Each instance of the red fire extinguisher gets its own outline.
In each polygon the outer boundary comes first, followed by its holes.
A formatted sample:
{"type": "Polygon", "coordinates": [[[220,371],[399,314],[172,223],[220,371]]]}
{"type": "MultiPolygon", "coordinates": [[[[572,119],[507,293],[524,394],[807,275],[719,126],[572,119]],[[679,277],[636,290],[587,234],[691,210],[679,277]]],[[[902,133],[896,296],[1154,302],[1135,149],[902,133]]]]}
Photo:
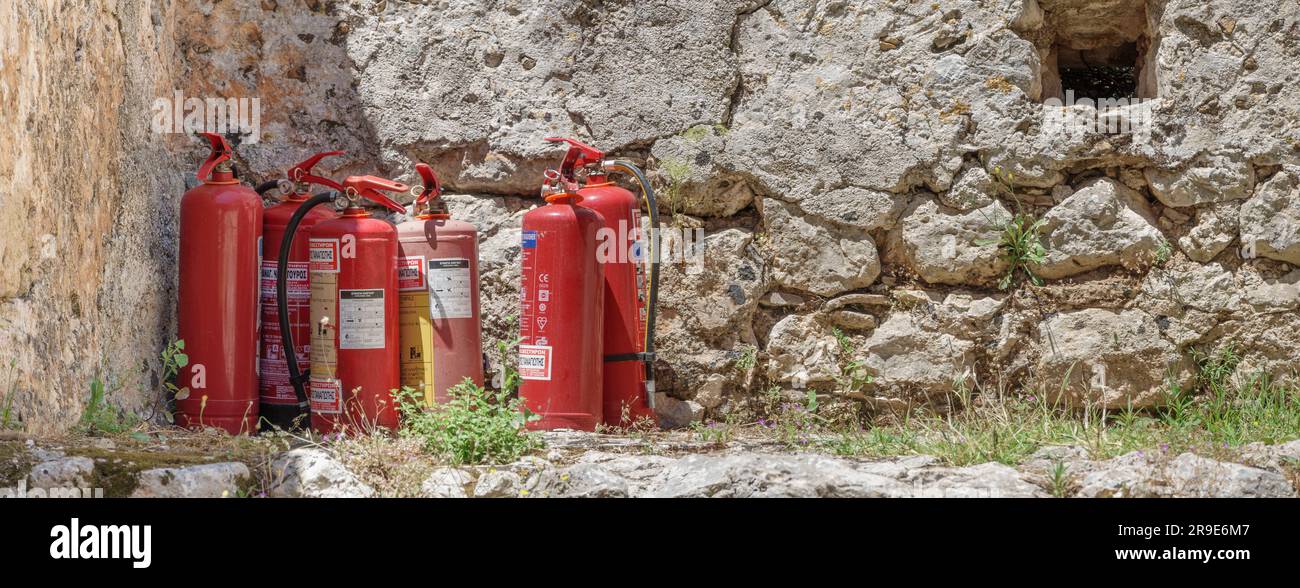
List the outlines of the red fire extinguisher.
{"type": "MultiPolygon", "coordinates": [[[[305,425],[302,421],[308,414],[306,397],[299,398],[290,379],[286,357],[289,352],[281,340],[277,286],[281,246],[290,218],[309,200],[311,185],[320,185],[341,192],[342,186],[333,180],[315,175],[312,169],[325,157],[341,155],[343,151],[332,151],[317,154],[289,169],[286,181],[271,181],[258,186],[259,195],[283,183],[288,193],[280,203],[265,210],[263,232],[265,246],[260,281],[262,324],[260,364],[260,410],[263,429],[279,428],[287,431],[305,425]]],[[[310,301],[308,245],[305,233],[300,233],[289,243],[286,271],[288,321],[295,343],[294,353],[298,362],[308,361],[311,326],[309,321],[310,301]]],[[[335,217],[324,208],[312,208],[300,221],[298,229],[307,229],[319,222],[335,217]]]]}
{"type": "Polygon", "coordinates": [[[468,378],[478,386],[483,386],[483,373],[477,244],[478,234],[475,225],[451,218],[445,203],[439,198],[442,188],[428,164],[420,163],[415,166],[423,184],[413,206],[415,218],[397,225],[399,248],[399,284],[402,385],[423,391],[426,402],[446,402],[448,389],[468,378]]]}
{"type": "Polygon", "coordinates": [[[580,206],[577,184],[563,182],[558,172],[549,170],[541,193],[547,204],[530,210],[522,219],[521,251],[522,277],[518,369],[521,380],[520,394],[529,410],[539,415],[539,419],[529,423],[529,428],[545,430],[563,428],[591,431],[601,421],[602,335],[604,267],[596,259],[597,233],[605,222],[598,212],[580,206]]]}
{"type": "Polygon", "coordinates": [[[604,268],[603,368],[602,385],[602,423],[624,427],[656,418],[654,407],[654,311],[658,287],[657,245],[653,229],[650,234],[652,251],[645,250],[639,202],[635,194],[610,181],[609,172],[629,174],[640,183],[646,201],[651,227],[657,227],[657,210],[654,193],[644,174],[635,166],[625,161],[605,161],[603,152],[572,139],[548,138],[548,141],[564,143],[570,146],[560,170],[560,180],[567,183],[581,182],[578,205],[599,212],[604,222],[598,256],[604,268]],[[577,177],[580,171],[585,173],[585,179],[577,177]]]}
{"type": "MultiPolygon", "coordinates": [[[[310,384],[309,393],[312,428],[321,433],[364,432],[377,428],[396,428],[399,417],[392,393],[399,385],[398,358],[398,332],[392,325],[398,315],[397,296],[397,241],[394,226],[372,216],[359,204],[363,197],[400,213],[406,210],[380,192],[409,190],[404,184],[371,176],[352,176],[342,182],[343,194],[318,194],[304,203],[289,221],[281,250],[281,271],[289,254],[285,249],[303,218],[311,208],[339,197],[347,206],[336,218],[316,223],[308,233],[311,304],[310,384]]],[[[285,346],[294,346],[293,334],[287,324],[287,288],[282,270],[276,287],[285,346]]],[[[293,354],[288,354],[289,374],[298,394],[303,394],[301,373],[293,354]]]]}
{"type": "Polygon", "coordinates": [[[236,179],[231,162],[231,149],[223,136],[213,133],[200,133],[211,142],[211,153],[196,175],[204,183],[186,192],[181,201],[179,268],[178,334],[191,361],[176,376],[182,388],[176,399],[175,423],[185,428],[216,427],[233,434],[255,433],[258,419],[258,278],[262,241],[263,209],[259,194],[236,179]]]}

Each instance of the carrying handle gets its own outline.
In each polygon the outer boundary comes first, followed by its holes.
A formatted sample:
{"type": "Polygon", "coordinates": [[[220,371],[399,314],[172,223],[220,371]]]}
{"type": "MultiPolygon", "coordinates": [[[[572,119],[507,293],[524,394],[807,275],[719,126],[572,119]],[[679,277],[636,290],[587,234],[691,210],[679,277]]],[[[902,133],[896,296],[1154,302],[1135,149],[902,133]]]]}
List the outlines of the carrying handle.
{"type": "Polygon", "coordinates": [[[342,155],[346,152],[339,150],[318,153],[290,168],[287,172],[287,177],[293,182],[314,184],[325,186],[337,191],[343,191],[343,186],[331,179],[313,174],[314,167],[322,160],[327,157],[342,155]]]}
{"type": "Polygon", "coordinates": [[[544,138],[548,142],[568,144],[569,149],[559,170],[562,181],[571,183],[576,181],[576,169],[592,164],[599,164],[604,158],[604,152],[573,139],[556,137],[544,138]]]}
{"type": "Polygon", "coordinates": [[[423,183],[423,189],[416,199],[414,204],[419,205],[426,204],[432,199],[440,197],[442,190],[440,182],[430,166],[424,163],[417,163],[416,170],[420,177],[423,183]]]}
{"type": "Polygon", "coordinates": [[[396,212],[403,213],[405,208],[385,195],[380,191],[393,192],[409,191],[410,187],[394,181],[374,176],[350,176],[343,181],[342,186],[343,192],[350,198],[354,200],[358,197],[363,197],[386,207],[396,212]]]}
{"type": "Polygon", "coordinates": [[[207,181],[210,177],[213,171],[218,165],[231,159],[232,150],[225,137],[218,133],[204,132],[198,134],[208,139],[211,145],[211,151],[207,159],[200,167],[197,173],[197,179],[201,181],[207,181]]]}

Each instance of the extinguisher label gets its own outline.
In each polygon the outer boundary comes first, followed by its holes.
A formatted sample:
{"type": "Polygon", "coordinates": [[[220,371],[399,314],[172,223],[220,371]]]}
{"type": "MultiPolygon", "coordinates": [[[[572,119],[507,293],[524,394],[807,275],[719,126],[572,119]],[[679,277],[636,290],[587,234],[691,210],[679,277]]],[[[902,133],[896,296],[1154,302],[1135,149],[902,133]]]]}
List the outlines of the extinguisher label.
{"type": "Polygon", "coordinates": [[[536,249],[538,237],[538,232],[533,230],[522,231],[521,247],[525,249],[536,249]]]}
{"type": "Polygon", "coordinates": [[[310,381],[310,394],[309,403],[311,412],[323,414],[341,414],[341,393],[342,389],[340,380],[334,379],[317,378],[313,377],[310,381]]]}
{"type": "Polygon", "coordinates": [[[310,270],[314,272],[324,272],[337,273],[339,269],[339,241],[335,239],[309,239],[310,270]]]}
{"type": "Polygon", "coordinates": [[[383,289],[365,289],[361,290],[339,290],[339,349],[382,349],[385,345],[385,293],[383,289]]]}
{"type": "MultiPolygon", "coordinates": [[[[262,343],[259,361],[261,365],[260,394],[263,403],[284,405],[297,403],[295,391],[289,380],[286,356],[281,334],[277,298],[278,261],[263,261],[260,277],[262,328],[262,343]]],[[[297,353],[296,357],[300,366],[308,363],[310,352],[310,287],[307,262],[287,262],[286,289],[287,310],[297,353]]]]}
{"type": "Polygon", "coordinates": [[[398,263],[398,287],[400,291],[419,291],[424,289],[426,284],[425,275],[425,259],[422,255],[412,257],[400,257],[398,263]]]}
{"type": "Polygon", "coordinates": [[[551,380],[552,350],[551,346],[527,345],[519,345],[518,371],[521,379],[532,380],[551,380]]]}
{"type": "Polygon", "coordinates": [[[434,320],[465,318],[473,318],[473,278],[469,259],[459,258],[429,259],[427,276],[431,315],[434,320]]]}

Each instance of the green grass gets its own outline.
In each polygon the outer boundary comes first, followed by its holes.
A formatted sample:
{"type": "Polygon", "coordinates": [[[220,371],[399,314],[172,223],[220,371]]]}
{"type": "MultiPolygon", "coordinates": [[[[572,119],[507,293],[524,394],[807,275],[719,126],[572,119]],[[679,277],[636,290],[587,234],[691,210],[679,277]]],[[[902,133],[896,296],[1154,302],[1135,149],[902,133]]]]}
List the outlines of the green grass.
{"type": "Polygon", "coordinates": [[[91,395],[83,412],[80,424],[84,432],[91,434],[115,434],[122,433],[133,428],[139,424],[139,419],[129,412],[120,410],[108,403],[106,390],[101,379],[96,378],[91,381],[90,386],[91,395]]]}
{"type": "MultiPolygon", "coordinates": [[[[1175,455],[1188,451],[1210,456],[1230,457],[1239,447],[1252,442],[1276,444],[1300,438],[1300,386],[1277,384],[1264,377],[1249,377],[1237,386],[1230,382],[1238,360],[1231,347],[1211,357],[1201,357],[1197,391],[1171,390],[1165,406],[1148,410],[1131,409],[1105,410],[1100,408],[1068,409],[1031,394],[1011,395],[995,391],[974,395],[965,408],[946,415],[916,413],[871,426],[819,426],[815,431],[803,430],[802,437],[813,439],[810,447],[842,455],[876,457],[915,454],[933,455],[952,465],[969,465],[993,461],[1015,466],[1044,446],[1076,445],[1086,448],[1093,459],[1106,459],[1141,449],[1175,455]]],[[[795,412],[777,412],[768,426],[782,439],[789,420],[797,426],[816,421],[795,412]]]]}

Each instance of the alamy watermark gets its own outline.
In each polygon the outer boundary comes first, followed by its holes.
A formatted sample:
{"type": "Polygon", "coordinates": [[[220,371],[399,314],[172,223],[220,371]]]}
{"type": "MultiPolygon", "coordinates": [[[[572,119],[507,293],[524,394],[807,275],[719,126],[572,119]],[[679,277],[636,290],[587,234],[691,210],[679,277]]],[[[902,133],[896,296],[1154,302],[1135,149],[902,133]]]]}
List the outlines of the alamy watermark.
{"type": "Polygon", "coordinates": [[[100,498],[104,498],[104,488],[78,487],[38,487],[28,488],[26,478],[18,481],[16,486],[0,488],[0,498],[100,498]]]}
{"type": "Polygon", "coordinates": [[[684,265],[686,273],[693,275],[703,272],[706,246],[704,229],[671,226],[646,229],[639,226],[630,226],[626,220],[619,220],[617,227],[603,227],[598,230],[596,256],[599,263],[644,263],[651,254],[651,242],[658,246],[658,258],[655,263],[684,265]]]}
{"type": "Polygon", "coordinates": [[[1076,98],[1074,90],[1066,90],[1064,99],[1054,97],[1043,101],[1043,129],[1054,134],[1080,135],[1089,134],[1120,135],[1131,135],[1135,143],[1145,143],[1150,140],[1153,122],[1153,111],[1159,100],[1152,98],[1076,98]]]}
{"type": "Polygon", "coordinates": [[[221,134],[236,133],[243,136],[243,143],[255,144],[261,140],[261,103],[259,98],[186,97],[181,90],[176,90],[173,95],[156,98],[152,106],[151,130],[158,134],[210,132],[221,134]]]}

